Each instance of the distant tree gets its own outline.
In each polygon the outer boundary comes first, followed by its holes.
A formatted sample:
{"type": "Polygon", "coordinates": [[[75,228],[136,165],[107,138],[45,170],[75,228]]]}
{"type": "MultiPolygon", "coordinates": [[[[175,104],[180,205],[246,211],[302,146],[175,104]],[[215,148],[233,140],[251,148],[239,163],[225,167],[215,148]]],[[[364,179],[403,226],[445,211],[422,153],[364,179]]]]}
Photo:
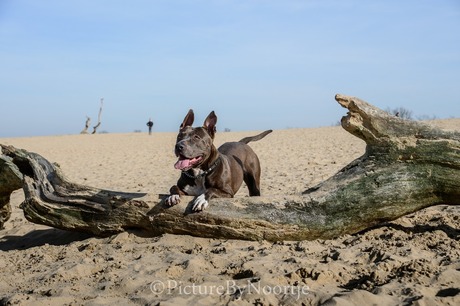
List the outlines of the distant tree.
{"type": "Polygon", "coordinates": [[[86,116],[87,118],[85,124],[85,128],[79,133],[84,134],[88,134],[88,131],[87,131],[89,127],[91,119],[89,118],[91,117],[86,116]]]}
{"type": "MultiPolygon", "coordinates": [[[[103,106],[103,102],[104,98],[101,98],[100,103],[100,107],[98,117],[98,123],[93,127],[93,131],[92,134],[95,134],[97,130],[97,129],[101,124],[101,115],[103,106]]],[[[84,134],[88,134],[88,130],[91,120],[91,118],[87,116],[86,117],[85,128],[79,133],[84,134]]]]}
{"type": "Polygon", "coordinates": [[[230,132],[231,131],[230,128],[226,128],[225,127],[224,132],[230,132]]]}
{"type": "Polygon", "coordinates": [[[420,115],[422,116],[417,116],[417,120],[421,121],[436,120],[437,118],[437,116],[435,115],[430,115],[432,116],[426,115],[420,115]]]}
{"type": "Polygon", "coordinates": [[[406,119],[412,120],[412,111],[402,107],[397,107],[399,108],[391,109],[387,108],[387,112],[401,118],[406,119]]]}
{"type": "Polygon", "coordinates": [[[101,98],[100,103],[100,107],[98,117],[98,123],[93,127],[93,131],[92,134],[96,134],[97,129],[101,124],[101,115],[103,106],[103,102],[104,98],[101,98]]]}

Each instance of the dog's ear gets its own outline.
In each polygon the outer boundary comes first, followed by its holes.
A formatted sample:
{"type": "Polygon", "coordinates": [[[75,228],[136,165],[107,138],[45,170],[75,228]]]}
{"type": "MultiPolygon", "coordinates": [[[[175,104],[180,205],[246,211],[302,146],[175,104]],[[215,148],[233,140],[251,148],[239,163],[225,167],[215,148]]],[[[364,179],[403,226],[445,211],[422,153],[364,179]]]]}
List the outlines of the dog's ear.
{"type": "Polygon", "coordinates": [[[216,131],[217,116],[215,115],[214,111],[212,111],[205,120],[203,126],[208,132],[211,137],[214,138],[216,131]]]}
{"type": "Polygon", "coordinates": [[[192,109],[190,109],[184,119],[180,127],[180,131],[181,130],[188,126],[192,126],[192,125],[194,121],[194,113],[192,109]]]}

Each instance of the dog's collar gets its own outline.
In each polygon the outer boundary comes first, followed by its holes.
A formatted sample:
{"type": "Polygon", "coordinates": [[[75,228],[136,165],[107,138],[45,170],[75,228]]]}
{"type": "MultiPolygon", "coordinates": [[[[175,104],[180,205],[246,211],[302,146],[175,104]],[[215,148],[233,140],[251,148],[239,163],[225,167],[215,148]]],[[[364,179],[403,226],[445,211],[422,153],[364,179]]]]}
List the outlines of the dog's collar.
{"type": "Polygon", "coordinates": [[[188,177],[194,179],[196,179],[204,177],[213,171],[216,167],[220,161],[220,155],[213,164],[212,164],[210,168],[197,175],[196,176],[191,174],[186,171],[182,171],[182,175],[183,174],[188,177]]]}

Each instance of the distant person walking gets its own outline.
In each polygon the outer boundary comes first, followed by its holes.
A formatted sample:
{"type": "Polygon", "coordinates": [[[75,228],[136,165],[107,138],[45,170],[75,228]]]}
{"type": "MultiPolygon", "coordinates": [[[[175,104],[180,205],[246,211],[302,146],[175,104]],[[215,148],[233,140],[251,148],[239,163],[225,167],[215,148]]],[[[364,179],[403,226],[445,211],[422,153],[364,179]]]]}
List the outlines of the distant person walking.
{"type": "Polygon", "coordinates": [[[152,128],[154,124],[152,120],[151,119],[150,117],[149,120],[146,125],[148,126],[149,134],[150,136],[152,133],[152,128]]]}

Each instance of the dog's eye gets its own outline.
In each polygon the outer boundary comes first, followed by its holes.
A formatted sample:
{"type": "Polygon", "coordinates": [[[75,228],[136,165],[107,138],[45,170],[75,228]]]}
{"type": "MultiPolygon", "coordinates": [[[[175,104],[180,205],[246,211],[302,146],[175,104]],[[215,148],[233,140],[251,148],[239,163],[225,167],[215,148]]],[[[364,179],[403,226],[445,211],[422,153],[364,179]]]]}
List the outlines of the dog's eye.
{"type": "Polygon", "coordinates": [[[199,140],[202,138],[198,135],[194,135],[193,137],[195,140],[199,140]]]}

